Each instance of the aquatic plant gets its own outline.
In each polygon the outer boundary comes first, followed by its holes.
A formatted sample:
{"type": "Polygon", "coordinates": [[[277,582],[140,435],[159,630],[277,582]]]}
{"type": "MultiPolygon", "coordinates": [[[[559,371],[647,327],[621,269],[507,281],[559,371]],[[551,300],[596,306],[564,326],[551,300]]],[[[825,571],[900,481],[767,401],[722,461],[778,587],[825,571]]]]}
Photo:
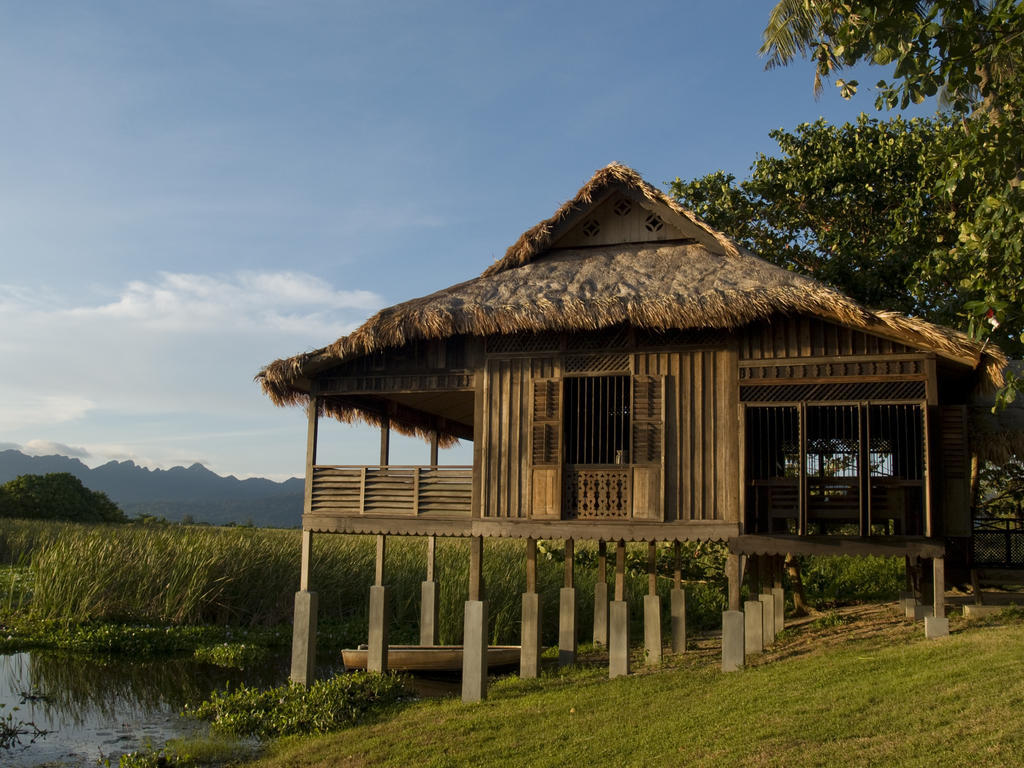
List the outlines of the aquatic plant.
{"type": "Polygon", "coordinates": [[[206,701],[184,710],[185,715],[210,722],[212,728],[220,732],[240,737],[249,736],[266,739],[299,734],[322,734],[341,729],[362,721],[370,715],[411,696],[406,679],[401,675],[359,672],[317,681],[308,687],[291,684],[270,688],[240,686],[237,690],[216,692],[206,701]]]}

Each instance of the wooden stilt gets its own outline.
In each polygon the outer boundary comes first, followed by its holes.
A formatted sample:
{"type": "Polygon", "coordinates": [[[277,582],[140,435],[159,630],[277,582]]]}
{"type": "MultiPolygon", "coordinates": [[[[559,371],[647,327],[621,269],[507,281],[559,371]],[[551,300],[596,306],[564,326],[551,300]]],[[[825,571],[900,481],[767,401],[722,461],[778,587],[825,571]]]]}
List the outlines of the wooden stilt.
{"type": "Polygon", "coordinates": [[[574,543],[573,539],[567,539],[565,543],[564,558],[564,585],[560,592],[559,615],[559,665],[570,665],[575,663],[577,646],[576,617],[576,606],[574,582],[574,543]]]}
{"type": "Polygon", "coordinates": [[[536,678],[539,673],[541,648],[540,619],[540,607],[539,596],[536,591],[536,558],[537,548],[535,539],[529,537],[526,542],[526,591],[522,597],[521,647],[520,654],[520,678],[536,678]]]}

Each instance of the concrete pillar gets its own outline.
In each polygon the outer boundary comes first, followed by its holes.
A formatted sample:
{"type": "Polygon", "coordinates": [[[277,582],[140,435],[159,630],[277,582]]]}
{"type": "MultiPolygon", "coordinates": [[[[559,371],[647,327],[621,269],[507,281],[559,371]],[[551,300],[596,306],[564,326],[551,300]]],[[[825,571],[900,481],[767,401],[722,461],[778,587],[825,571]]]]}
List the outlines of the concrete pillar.
{"type": "MultiPolygon", "coordinates": [[[[426,573],[426,579],[421,584],[420,623],[420,635],[419,644],[423,646],[432,646],[437,644],[437,635],[439,611],[438,584],[435,578],[436,552],[436,536],[429,536],[427,544],[426,573]]],[[[435,450],[436,448],[436,431],[433,435],[435,450]]],[[[433,460],[436,464],[436,455],[433,460]]]]}
{"type": "Polygon", "coordinates": [[[656,665],[661,663],[662,659],[661,603],[659,595],[649,595],[644,596],[644,637],[647,660],[648,665],[656,665]]]}
{"type": "Polygon", "coordinates": [[[762,636],[764,646],[766,647],[774,643],[776,634],[775,625],[775,603],[773,595],[769,593],[762,593],[757,597],[763,606],[762,616],[763,624],[762,636]]]}
{"type": "Polygon", "coordinates": [[[927,638],[934,639],[945,637],[949,635],[949,622],[945,615],[945,591],[944,558],[939,557],[933,559],[933,601],[932,616],[925,618],[925,633],[927,638]]]}
{"type": "Polygon", "coordinates": [[[523,593],[522,599],[521,651],[520,658],[520,678],[537,678],[540,668],[541,646],[541,622],[540,601],[538,593],[523,593]]]}
{"type": "Polygon", "coordinates": [[[743,628],[744,648],[744,654],[749,655],[761,653],[764,648],[764,622],[763,618],[764,604],[759,600],[745,601],[743,614],[744,620],[743,628]]]}
{"type": "Polygon", "coordinates": [[[723,612],[722,647],[722,672],[728,672],[735,671],[743,667],[745,660],[745,617],[744,612],[730,610],[723,612]]]}
{"type": "Polygon", "coordinates": [[[290,680],[307,687],[313,680],[315,673],[318,597],[317,592],[299,591],[295,593],[294,608],[293,639],[290,680]]]}
{"type": "Polygon", "coordinates": [[[559,665],[564,666],[574,664],[576,660],[577,644],[576,619],[576,600],[574,584],[574,543],[572,539],[566,539],[565,544],[564,563],[565,567],[564,586],[560,591],[559,612],[559,665]]]}
{"type": "Polygon", "coordinates": [[[598,548],[598,560],[597,577],[595,582],[593,620],[593,644],[608,646],[608,604],[609,600],[607,578],[607,545],[605,541],[600,541],[598,548]]]}
{"type": "Polygon", "coordinates": [[[674,541],[674,560],[673,587],[670,593],[670,613],[671,647],[673,653],[686,652],[686,603],[685,592],[682,587],[681,570],[680,541],[674,541]]]}
{"type": "Polygon", "coordinates": [[[541,644],[541,621],[540,598],[536,591],[536,539],[528,538],[526,542],[526,591],[522,597],[521,649],[520,662],[520,678],[534,678],[538,676],[540,668],[541,644]]]}
{"type": "Polygon", "coordinates": [[[487,699],[487,625],[488,621],[487,602],[480,600],[469,600],[465,602],[464,617],[462,687],[462,702],[472,702],[487,699]]]}
{"type": "Polygon", "coordinates": [[[686,652],[686,599],[685,590],[678,588],[673,588],[670,594],[671,598],[671,640],[673,653],[686,652]]]}
{"type": "Polygon", "coordinates": [[[609,639],[608,643],[609,655],[609,677],[613,678],[630,674],[629,645],[629,628],[628,605],[625,600],[616,600],[609,603],[609,639]]]}
{"type": "Polygon", "coordinates": [[[438,583],[433,580],[421,582],[420,627],[419,644],[423,646],[433,646],[437,644],[437,633],[439,613],[438,588],[438,583]]]}
{"type": "Polygon", "coordinates": [[[629,626],[628,605],[625,599],[624,574],[625,568],[625,541],[619,540],[616,545],[615,580],[614,600],[609,605],[609,677],[613,678],[630,674],[629,651],[629,626]]]}
{"type": "Polygon", "coordinates": [[[370,588],[369,626],[367,665],[367,670],[373,672],[386,672],[388,668],[387,660],[388,652],[388,633],[390,621],[390,612],[388,588],[381,585],[375,585],[370,588]]]}
{"type": "Polygon", "coordinates": [[[562,666],[575,664],[577,651],[576,630],[576,618],[575,589],[571,587],[564,587],[560,590],[559,611],[559,648],[558,663],[562,666]]]}

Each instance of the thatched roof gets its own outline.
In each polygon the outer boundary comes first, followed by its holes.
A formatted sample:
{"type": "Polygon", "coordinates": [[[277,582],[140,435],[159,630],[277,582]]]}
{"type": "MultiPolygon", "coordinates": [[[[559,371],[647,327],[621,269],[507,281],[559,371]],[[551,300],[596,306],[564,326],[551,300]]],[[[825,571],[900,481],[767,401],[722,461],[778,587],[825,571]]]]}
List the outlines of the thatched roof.
{"type": "MultiPolygon", "coordinates": [[[[968,408],[970,441],[972,452],[976,453],[981,460],[1001,464],[1005,463],[1013,457],[1024,459],[1024,394],[1019,394],[1013,402],[1001,409],[994,409],[994,397],[990,394],[986,395],[978,394],[968,408]]],[[[1008,363],[1006,370],[1018,377],[1024,377],[1024,361],[1015,360],[1008,363]]]]}
{"type": "MultiPolygon", "coordinates": [[[[269,364],[256,376],[265,391],[278,406],[306,402],[310,377],[330,366],[384,349],[398,347],[415,340],[438,339],[462,334],[482,336],[526,332],[594,330],[625,323],[645,329],[731,329],[780,315],[808,315],[884,336],[973,367],[981,366],[989,384],[1000,384],[1003,359],[997,349],[986,350],[960,332],[890,312],[870,311],[848,297],[816,281],[778,267],[737,246],[622,165],[613,164],[602,169],[553,216],[530,229],[478,278],[381,310],[352,333],[323,348],[269,364]],[[682,240],[579,248],[553,248],[558,238],[578,216],[615,190],[655,207],[688,238],[682,240]]],[[[356,414],[374,423],[373,415],[340,408],[329,412],[347,422],[356,414]]],[[[405,431],[421,434],[425,425],[409,423],[405,431]]]]}

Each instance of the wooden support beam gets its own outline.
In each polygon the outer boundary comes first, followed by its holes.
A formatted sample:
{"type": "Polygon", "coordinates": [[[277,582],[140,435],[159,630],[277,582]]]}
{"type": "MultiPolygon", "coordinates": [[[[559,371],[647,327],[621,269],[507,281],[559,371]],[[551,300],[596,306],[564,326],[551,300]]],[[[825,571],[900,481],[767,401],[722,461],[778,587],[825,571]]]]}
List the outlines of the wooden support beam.
{"type": "Polygon", "coordinates": [[[731,553],[727,556],[726,565],[726,573],[728,584],[728,611],[741,611],[740,593],[741,582],[740,555],[731,553]]]}
{"type": "Polygon", "coordinates": [[[380,466],[386,466],[389,464],[390,446],[390,418],[387,416],[383,416],[380,427],[380,466]]]}
{"type": "Polygon", "coordinates": [[[438,436],[438,431],[435,429],[430,432],[430,460],[429,462],[430,466],[438,466],[439,455],[438,444],[439,439],[438,436]]]}
{"type": "Polygon", "coordinates": [[[648,542],[648,560],[647,564],[648,578],[648,594],[651,596],[657,596],[657,542],[648,542]]]}
{"type": "Polygon", "coordinates": [[[426,581],[435,581],[436,554],[436,536],[430,535],[427,539],[426,570],[426,581]]]}
{"type": "Polygon", "coordinates": [[[598,545],[597,581],[602,582],[607,582],[607,541],[601,540],[598,545]]]}
{"type": "Polygon", "coordinates": [[[681,589],[681,547],[680,543],[677,539],[674,543],[674,563],[673,586],[676,590],[681,589]]]}
{"type": "Polygon", "coordinates": [[[303,530],[301,538],[301,554],[300,577],[300,591],[309,591],[310,587],[312,544],[312,531],[307,530],[303,530]]]}
{"type": "Polygon", "coordinates": [[[564,553],[564,588],[570,588],[574,587],[574,539],[566,539],[564,553]]]}
{"type": "Polygon", "coordinates": [[[379,533],[376,537],[375,576],[375,586],[384,586],[386,547],[386,535],[379,533]]]}
{"type": "Polygon", "coordinates": [[[537,575],[537,540],[533,538],[526,538],[526,593],[531,594],[536,593],[537,575]]]}
{"type": "Polygon", "coordinates": [[[307,437],[304,494],[303,514],[309,514],[312,509],[312,497],[314,473],[314,467],[316,463],[318,432],[318,420],[319,398],[313,395],[307,406],[307,437]]]}
{"type": "Polygon", "coordinates": [[[624,540],[619,540],[616,545],[615,582],[615,601],[623,601],[625,593],[624,579],[626,546],[624,540]]]}
{"type": "Polygon", "coordinates": [[[483,536],[475,536],[470,538],[469,590],[469,595],[468,599],[471,601],[482,601],[485,589],[482,570],[483,550],[483,536]]]}

